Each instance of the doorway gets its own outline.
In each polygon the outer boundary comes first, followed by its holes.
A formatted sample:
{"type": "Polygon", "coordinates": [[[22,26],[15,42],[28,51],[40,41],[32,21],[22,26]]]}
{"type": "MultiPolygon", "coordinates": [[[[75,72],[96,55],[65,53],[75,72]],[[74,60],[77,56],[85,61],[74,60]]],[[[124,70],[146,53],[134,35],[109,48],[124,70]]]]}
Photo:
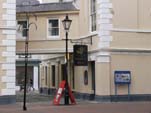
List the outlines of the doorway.
{"type": "MultiPolygon", "coordinates": [[[[21,85],[25,83],[22,81],[24,81],[25,71],[25,67],[23,66],[17,66],[16,69],[16,86],[21,86],[21,85]],[[22,82],[23,82],[23,83],[22,84],[22,82]]],[[[28,70],[27,77],[27,84],[29,84],[31,78],[33,81],[33,66],[28,66],[27,69],[28,70]]]]}
{"type": "Polygon", "coordinates": [[[92,90],[94,91],[92,95],[92,100],[96,99],[95,98],[96,91],[95,80],[95,61],[91,61],[91,68],[92,72],[91,70],[92,74],[91,72],[92,78],[92,90]]]}
{"type": "Polygon", "coordinates": [[[64,64],[62,64],[61,67],[61,81],[64,80],[65,80],[66,69],[66,65],[64,64]]]}

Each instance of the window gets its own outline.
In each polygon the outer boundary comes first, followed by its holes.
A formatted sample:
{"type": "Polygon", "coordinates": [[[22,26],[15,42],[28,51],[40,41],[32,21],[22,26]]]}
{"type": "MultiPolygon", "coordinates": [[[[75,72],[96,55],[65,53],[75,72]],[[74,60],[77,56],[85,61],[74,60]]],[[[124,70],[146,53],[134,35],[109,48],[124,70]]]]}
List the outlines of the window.
{"type": "Polygon", "coordinates": [[[23,21],[18,21],[18,24],[20,29],[19,29],[21,33],[22,37],[27,37],[27,33],[26,28],[27,30],[27,21],[25,20],[21,20],[23,21]]]}
{"type": "Polygon", "coordinates": [[[47,75],[48,77],[48,69],[46,65],[45,67],[45,84],[46,86],[48,84],[47,79],[48,81],[47,75]]]}
{"type": "Polygon", "coordinates": [[[96,31],[96,0],[91,0],[91,16],[90,14],[91,18],[91,29],[92,33],[94,31],[96,31]]]}
{"type": "Polygon", "coordinates": [[[56,87],[55,86],[55,65],[53,65],[52,68],[52,86],[56,87]]]}
{"type": "Polygon", "coordinates": [[[57,19],[49,19],[48,22],[48,37],[53,37],[51,38],[55,37],[58,37],[59,35],[59,20],[57,19]]]}

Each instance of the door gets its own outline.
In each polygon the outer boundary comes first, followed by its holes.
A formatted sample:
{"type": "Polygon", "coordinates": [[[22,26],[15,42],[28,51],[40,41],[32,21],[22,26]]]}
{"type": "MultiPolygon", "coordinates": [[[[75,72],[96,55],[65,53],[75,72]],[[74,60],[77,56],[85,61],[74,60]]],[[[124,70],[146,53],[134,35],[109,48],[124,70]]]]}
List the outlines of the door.
{"type": "Polygon", "coordinates": [[[65,80],[66,69],[66,65],[64,64],[62,64],[61,67],[61,80],[65,80]]]}
{"type": "Polygon", "coordinates": [[[92,94],[92,98],[94,101],[96,92],[95,89],[96,91],[95,84],[95,61],[92,61],[91,64],[91,68],[92,72],[91,70],[92,74],[91,73],[92,77],[92,90],[95,92],[92,94]]]}

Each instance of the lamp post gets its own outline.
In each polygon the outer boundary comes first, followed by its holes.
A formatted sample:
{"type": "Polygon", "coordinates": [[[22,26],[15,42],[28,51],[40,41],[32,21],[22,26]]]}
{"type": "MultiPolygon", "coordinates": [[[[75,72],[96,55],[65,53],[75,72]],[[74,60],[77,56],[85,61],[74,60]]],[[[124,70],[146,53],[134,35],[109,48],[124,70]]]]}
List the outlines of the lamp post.
{"type": "Polygon", "coordinates": [[[66,18],[62,21],[63,25],[66,35],[65,43],[66,47],[65,62],[66,69],[65,67],[66,71],[65,69],[65,82],[66,80],[65,88],[64,103],[65,105],[69,105],[69,97],[68,82],[68,34],[70,27],[70,26],[72,22],[73,21],[69,19],[68,15],[66,15],[66,18]]]}
{"type": "Polygon", "coordinates": [[[24,52],[25,57],[25,61],[24,59],[25,63],[25,70],[24,74],[25,72],[24,81],[24,91],[23,106],[23,110],[25,111],[27,110],[26,103],[26,99],[27,85],[27,81],[28,67],[28,58],[29,54],[28,50],[29,36],[29,29],[31,25],[34,25],[37,31],[37,27],[36,23],[32,22],[29,22],[30,18],[29,20],[30,15],[34,16],[36,21],[37,21],[37,17],[34,13],[30,13],[27,11],[29,11],[28,7],[29,8],[28,6],[32,6],[31,1],[26,1],[26,0],[19,6],[16,7],[25,7],[23,8],[24,10],[23,15],[24,13],[27,21],[27,24],[23,23],[24,24],[20,25],[18,31],[22,31],[22,32],[26,31],[25,47],[25,54],[24,52]],[[22,27],[24,26],[28,26],[26,28],[22,27]],[[23,29],[20,29],[21,28],[23,29]]]}
{"type": "Polygon", "coordinates": [[[24,83],[24,97],[23,106],[23,110],[26,111],[27,110],[26,103],[26,97],[27,83],[27,73],[28,69],[27,71],[28,61],[28,47],[29,33],[29,28],[24,29],[26,30],[27,36],[25,42],[25,70],[24,83]]]}
{"type": "MultiPolygon", "coordinates": [[[[23,110],[26,111],[27,110],[26,103],[26,99],[27,85],[27,79],[28,65],[28,55],[29,55],[28,51],[29,37],[29,29],[32,24],[34,24],[37,31],[37,25],[36,24],[32,22],[33,23],[29,23],[27,24],[27,28],[25,29],[27,34],[27,36],[25,42],[25,74],[24,78],[25,76],[24,81],[24,97],[23,106],[23,110]]],[[[27,16],[28,20],[28,23],[29,22],[29,16],[27,16]]]]}
{"type": "Polygon", "coordinates": [[[25,56],[25,70],[24,83],[24,92],[23,105],[23,110],[26,111],[27,110],[26,103],[26,99],[27,85],[27,76],[28,72],[27,74],[28,70],[28,59],[29,53],[28,53],[29,39],[29,29],[31,25],[35,25],[36,31],[37,29],[37,25],[33,22],[29,23],[29,17],[28,13],[26,13],[27,21],[28,21],[27,26],[27,28],[21,30],[25,30],[27,35],[25,41],[25,54],[24,52],[25,56]]]}

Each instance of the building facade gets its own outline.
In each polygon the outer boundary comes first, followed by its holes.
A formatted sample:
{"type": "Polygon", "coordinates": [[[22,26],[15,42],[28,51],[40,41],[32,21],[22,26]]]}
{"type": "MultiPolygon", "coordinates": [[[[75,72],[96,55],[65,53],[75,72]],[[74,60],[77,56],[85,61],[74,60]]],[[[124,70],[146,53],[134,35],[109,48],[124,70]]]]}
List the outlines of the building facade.
{"type": "MultiPolygon", "coordinates": [[[[41,10],[34,8],[30,10],[26,9],[17,12],[17,20],[23,20],[27,18],[23,12],[25,10],[30,14],[30,22],[35,22],[38,28],[37,31],[34,31],[34,27],[31,27],[29,35],[30,36],[29,45],[29,53],[33,54],[38,55],[41,62],[39,66],[39,75],[40,73],[39,84],[40,92],[42,93],[53,94],[59,86],[59,83],[64,79],[65,61],[65,35],[61,21],[64,19],[67,13],[72,21],[71,27],[69,33],[69,37],[72,41],[69,41],[69,56],[68,81],[76,97],[93,100],[95,99],[98,100],[113,101],[118,100],[151,100],[151,90],[145,86],[150,86],[150,76],[151,72],[149,66],[150,68],[150,53],[150,41],[149,37],[151,32],[150,31],[150,10],[149,0],[144,1],[140,0],[126,1],[125,2],[118,0],[77,0],[72,2],[65,2],[55,1],[55,3],[47,3],[47,7],[45,10],[41,8],[45,5],[44,4],[40,4],[41,10]],[[88,45],[88,66],[75,66],[73,59],[73,45],[88,45]],[[38,18],[35,21],[35,16],[31,16],[34,14],[38,18]]],[[[17,40],[17,54],[22,54],[24,50],[24,40],[17,40]]]]}
{"type": "MultiPolygon", "coordinates": [[[[39,75],[41,72],[39,63],[51,58],[61,56],[59,55],[64,56],[64,42],[63,40],[64,36],[63,29],[61,25],[61,19],[62,21],[64,16],[67,13],[71,14],[74,17],[72,18],[76,17],[77,13],[77,9],[73,4],[72,2],[58,3],[60,2],[56,3],[40,4],[39,3],[35,0],[31,1],[31,0],[22,1],[22,2],[19,0],[17,6],[17,19],[18,27],[21,28],[17,33],[17,43],[16,47],[17,51],[17,60],[16,64],[17,68],[16,67],[17,71],[16,75],[18,79],[16,81],[18,86],[22,85],[21,84],[21,79],[23,79],[24,72],[23,67],[24,69],[24,62],[25,40],[27,36],[27,34],[25,30],[23,30],[27,28],[28,24],[34,23],[29,28],[29,51],[30,57],[28,58],[29,64],[28,64],[30,72],[28,75],[28,81],[31,79],[35,80],[33,84],[37,84],[38,88],[34,88],[38,90],[40,82],[40,78],[39,75]],[[40,7],[37,7],[38,3],[40,7]],[[37,30],[35,27],[36,24],[37,30]],[[33,6],[28,6],[31,5],[33,6]],[[25,7],[27,6],[28,8],[25,7]]],[[[72,34],[77,34],[77,30],[72,32],[74,33],[72,34]]],[[[77,20],[77,18],[75,18],[75,23],[77,20]]]]}
{"type": "MultiPolygon", "coordinates": [[[[110,54],[111,58],[110,60],[111,64],[110,70],[111,82],[111,95],[115,94],[114,88],[115,89],[113,78],[113,75],[115,70],[127,70],[131,72],[131,77],[130,92],[132,96],[130,97],[133,99],[141,99],[150,100],[150,98],[151,90],[146,87],[150,84],[150,59],[151,55],[150,50],[150,38],[149,40],[150,34],[150,21],[149,21],[151,17],[149,16],[150,14],[149,10],[150,4],[149,6],[150,1],[148,0],[145,1],[139,0],[132,1],[130,6],[128,2],[123,2],[116,0],[112,0],[112,11],[111,11],[113,16],[112,19],[113,26],[111,36],[112,34],[112,40],[110,44],[111,52],[110,54]]],[[[118,94],[120,95],[124,95],[128,93],[126,85],[119,85],[118,88],[118,94]]]]}
{"type": "Polygon", "coordinates": [[[0,44],[0,54],[1,52],[0,61],[0,73],[1,71],[0,80],[0,104],[14,103],[15,101],[15,67],[15,63],[16,45],[16,1],[14,0],[4,0],[0,1],[0,6],[1,4],[0,11],[0,35],[1,39],[0,44]]]}
{"type": "MultiPolygon", "coordinates": [[[[25,40],[28,36],[26,30],[27,30],[27,26],[31,23],[29,19],[28,20],[29,13],[27,12],[25,13],[24,11],[23,15],[19,12],[21,12],[19,7],[23,7],[23,10],[26,6],[31,5],[35,5],[39,4],[39,1],[35,0],[16,0],[16,5],[17,19],[16,24],[17,22],[17,33],[16,38],[17,44],[18,46],[18,42],[24,42],[25,40]]],[[[39,76],[39,71],[38,71],[40,60],[40,56],[34,55],[29,54],[28,57],[28,66],[27,71],[28,69],[27,76],[27,87],[31,86],[30,85],[30,81],[33,81],[33,85],[32,87],[36,90],[38,90],[39,84],[38,80],[39,76]]],[[[24,84],[25,70],[25,47],[23,44],[22,50],[23,48],[22,53],[21,51],[19,55],[17,51],[16,60],[16,90],[20,90],[22,85],[24,84]]],[[[30,26],[29,29],[30,30],[31,30],[30,26]]],[[[34,29],[36,32],[36,28],[34,29]]],[[[35,27],[37,26],[33,26],[35,27]]],[[[17,50],[17,47],[16,48],[17,50]]]]}

